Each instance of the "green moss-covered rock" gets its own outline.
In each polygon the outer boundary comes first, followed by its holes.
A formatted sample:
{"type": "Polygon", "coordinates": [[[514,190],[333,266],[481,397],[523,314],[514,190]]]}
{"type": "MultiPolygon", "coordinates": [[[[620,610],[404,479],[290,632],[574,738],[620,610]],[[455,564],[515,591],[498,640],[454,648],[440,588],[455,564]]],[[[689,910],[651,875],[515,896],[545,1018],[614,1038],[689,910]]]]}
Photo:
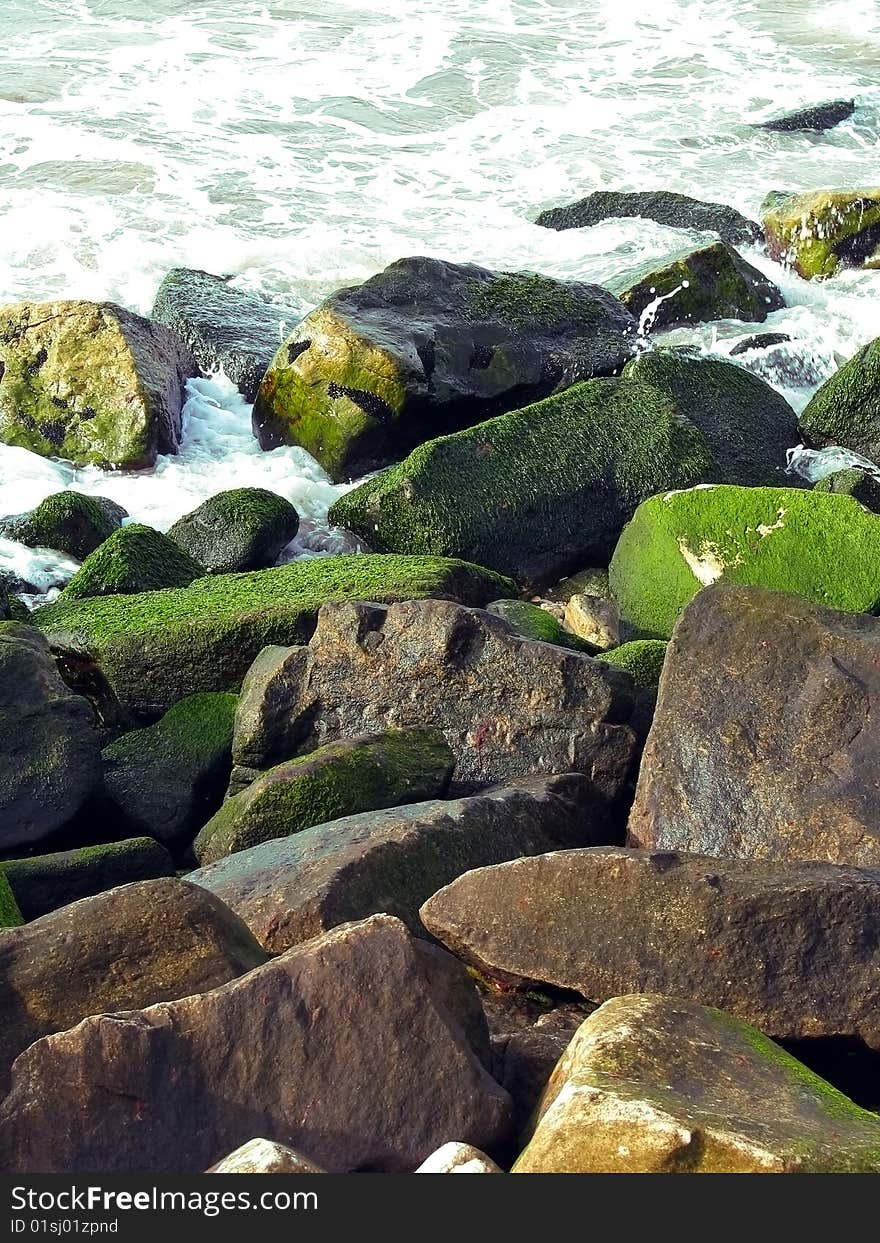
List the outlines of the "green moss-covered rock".
{"type": "Polygon", "coordinates": [[[850,468],[833,473],[814,484],[814,491],[846,495],[851,496],[871,512],[880,514],[880,478],[860,468],[850,468]]]}
{"type": "Polygon", "coordinates": [[[610,565],[610,581],[624,619],[645,636],[668,638],[681,611],[701,588],[715,582],[729,582],[792,593],[837,610],[873,613],[880,609],[880,517],[871,514],[849,496],[781,488],[745,488],[718,486],[656,496],[641,505],[621,536],[610,565]]]}
{"type": "Polygon", "coordinates": [[[69,582],[62,593],[62,599],[71,600],[111,595],[127,595],[174,587],[185,587],[204,574],[204,568],[168,536],[142,524],[131,524],[116,531],[95,552],[90,555],[69,582]]]}
{"type": "Polygon", "coordinates": [[[168,536],[210,573],[225,573],[260,569],[273,565],[281,552],[296,535],[299,524],[298,514],[289,501],[277,494],[262,488],[242,488],[219,493],[182,518],[169,529],[168,536]]]}
{"type": "Polygon", "coordinates": [[[32,547],[45,547],[61,551],[80,561],[93,552],[120,527],[122,521],[97,499],[71,490],[49,496],[29,514],[0,521],[0,535],[32,547]]]}
{"type": "Polygon", "coordinates": [[[20,926],[24,920],[6,876],[0,869],[0,929],[20,926]]]}
{"type": "Polygon", "coordinates": [[[229,799],[200,832],[193,848],[202,866],[249,847],[354,814],[423,801],[440,796],[448,786],[456,761],[440,729],[427,728],[390,731],[333,742],[307,755],[274,767],[257,778],[247,789],[229,799]]]}
{"type": "Polygon", "coordinates": [[[558,620],[549,611],[526,601],[516,600],[499,600],[487,605],[487,611],[507,621],[517,633],[530,640],[549,643],[567,648],[592,654],[597,650],[593,645],[564,629],[558,620]]]}
{"type": "Polygon", "coordinates": [[[841,366],[815,393],[800,416],[800,429],[807,442],[816,446],[839,445],[880,463],[880,338],[862,348],[856,355],[841,366]]]}
{"type": "Polygon", "coordinates": [[[21,599],[11,592],[6,582],[0,576],[0,621],[19,621],[27,623],[30,617],[30,611],[21,599]]]}
{"type": "Polygon", "coordinates": [[[196,362],[181,340],[167,328],[110,303],[69,301],[39,304],[23,303],[0,310],[0,441],[46,456],[60,456],[78,464],[133,469],[154,465],[157,453],[176,452],[180,436],[183,393],[186,379],[199,373],[196,362]]]}
{"type": "Polygon", "coordinates": [[[866,189],[842,190],[821,190],[793,195],[776,192],[769,195],[762,206],[764,231],[768,247],[773,258],[791,266],[806,279],[831,275],[841,267],[880,267],[880,187],[866,189]]]}
{"type": "Polygon", "coordinates": [[[123,884],[174,875],[174,863],[167,850],[151,837],[142,837],[43,855],[0,862],[0,888],[5,878],[17,902],[24,920],[30,921],[68,904],[123,884]]]}
{"type": "Polygon", "coordinates": [[[597,191],[576,202],[542,212],[535,221],[538,225],[558,230],[591,226],[612,218],[645,218],[669,227],[715,232],[726,242],[733,244],[756,242],[761,236],[760,226],[727,205],[701,201],[669,191],[597,191]]]}
{"type": "Polygon", "coordinates": [[[479,607],[504,594],[516,595],[514,583],[478,566],[447,558],[355,554],[297,561],[281,567],[246,574],[207,576],[185,588],[83,600],[61,599],[34,612],[33,621],[67,662],[69,679],[93,694],[96,672],[125,707],[143,722],[154,721],[183,697],[204,691],[237,691],[254,658],[265,645],[307,643],[313,632],[319,608],[328,601],[367,600],[382,603],[426,597],[450,598],[479,607]]]}
{"type": "Polygon", "coordinates": [[[628,672],[639,689],[657,688],[665,657],[666,643],[661,640],[648,639],[631,641],[601,654],[597,658],[628,672]]]}
{"type": "Polygon", "coordinates": [[[699,322],[728,318],[751,322],[763,322],[769,314],[785,306],[781,292],[764,274],[748,263],[729,245],[720,241],[702,248],[681,251],[623,274],[609,282],[609,287],[639,320],[641,329],[645,332],[675,324],[699,322]]]}

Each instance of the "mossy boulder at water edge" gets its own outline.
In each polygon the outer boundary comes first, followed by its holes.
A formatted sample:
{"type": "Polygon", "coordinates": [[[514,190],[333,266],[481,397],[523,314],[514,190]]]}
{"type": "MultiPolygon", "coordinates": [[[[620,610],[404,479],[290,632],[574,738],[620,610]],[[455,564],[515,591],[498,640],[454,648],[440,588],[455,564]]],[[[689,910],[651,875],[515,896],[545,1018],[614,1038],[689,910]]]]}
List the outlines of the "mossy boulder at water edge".
{"type": "Polygon", "coordinates": [[[311,637],[320,606],[328,601],[367,600],[382,602],[425,597],[446,597],[480,607],[502,595],[517,595],[514,583],[478,566],[446,557],[348,555],[305,560],[250,574],[207,576],[185,588],[81,600],[63,599],[34,612],[33,621],[64,660],[68,678],[95,694],[115,696],[140,722],[154,721],[180,699],[201,691],[237,691],[256,654],[266,645],[305,643],[311,637]]]}
{"type": "Polygon", "coordinates": [[[820,446],[839,445],[862,455],[880,465],[880,338],[866,345],[836,371],[815,393],[800,416],[800,430],[809,444],[820,446]]]}
{"type": "Polygon", "coordinates": [[[241,488],[218,493],[176,522],[168,531],[168,536],[210,573],[226,573],[259,569],[271,566],[297,533],[299,522],[297,511],[284,497],[262,488],[241,488]]]}
{"type": "Polygon", "coordinates": [[[623,532],[610,565],[610,581],[624,619],[646,636],[668,638],[681,611],[701,588],[717,582],[735,583],[791,593],[837,610],[872,613],[880,609],[880,517],[870,513],[849,496],[784,488],[746,488],[719,486],[658,495],[643,503],[623,532]]]}
{"type": "Polygon", "coordinates": [[[769,195],[762,206],[764,230],[768,248],[774,258],[790,266],[806,279],[833,275],[841,267],[880,267],[880,187],[863,189],[818,190],[792,195],[776,192],[769,195]]]}
{"type": "Polygon", "coordinates": [[[276,354],[260,388],[253,412],[254,430],[263,448],[296,443],[307,449],[335,479],[346,479],[400,458],[422,441],[481,421],[589,377],[616,373],[631,354],[636,323],[610,292],[593,285],[560,281],[529,273],[503,273],[426,258],[406,258],[395,263],[361,285],[338,291],[298,325],[276,354]]]}
{"type": "Polygon", "coordinates": [[[0,520],[0,535],[33,548],[44,547],[63,552],[80,561],[93,552],[119,528],[124,510],[117,511],[113,503],[101,498],[94,498],[71,490],[49,496],[30,513],[0,520]]]}
{"type": "Polygon", "coordinates": [[[649,191],[597,191],[573,203],[544,211],[537,218],[538,225],[559,231],[590,226],[615,218],[645,218],[668,227],[716,232],[723,241],[733,244],[751,243],[761,239],[761,227],[728,205],[701,201],[670,191],[649,191]]]}
{"type": "Polygon", "coordinates": [[[185,586],[204,575],[204,568],[168,537],[143,524],[131,524],[116,531],[94,552],[89,556],[64,589],[62,597],[67,600],[119,594],[124,595],[164,588],[185,586]]]}
{"type": "Polygon", "coordinates": [[[62,457],[81,465],[136,469],[153,465],[158,453],[176,453],[180,437],[183,394],[186,378],[198,374],[198,364],[182,341],[165,327],[110,303],[68,302],[22,303],[0,310],[0,441],[46,456],[62,457]]]}

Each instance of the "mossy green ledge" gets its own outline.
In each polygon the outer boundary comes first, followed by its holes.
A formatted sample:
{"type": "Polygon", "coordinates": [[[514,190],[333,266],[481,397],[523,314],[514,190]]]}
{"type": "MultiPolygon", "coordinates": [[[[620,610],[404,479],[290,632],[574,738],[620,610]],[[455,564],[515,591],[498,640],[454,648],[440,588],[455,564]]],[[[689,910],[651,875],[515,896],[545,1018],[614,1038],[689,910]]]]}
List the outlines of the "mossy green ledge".
{"type": "Polygon", "coordinates": [[[60,658],[67,680],[95,701],[116,699],[138,722],[152,723],[181,698],[201,691],[237,691],[251,663],[264,646],[308,643],[322,603],[361,599],[382,604],[417,598],[447,598],[478,608],[499,597],[517,595],[515,583],[477,565],[445,557],[351,554],[297,561],[281,567],[244,574],[205,576],[185,588],[80,600],[60,600],[33,612],[32,619],[60,658]]]}

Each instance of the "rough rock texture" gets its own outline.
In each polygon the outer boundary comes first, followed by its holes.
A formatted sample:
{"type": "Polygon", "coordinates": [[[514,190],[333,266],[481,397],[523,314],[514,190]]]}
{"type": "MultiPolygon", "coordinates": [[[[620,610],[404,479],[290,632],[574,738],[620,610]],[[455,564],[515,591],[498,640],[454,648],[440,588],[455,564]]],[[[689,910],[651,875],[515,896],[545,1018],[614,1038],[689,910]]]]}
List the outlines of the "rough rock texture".
{"type": "Polygon", "coordinates": [[[634,991],[662,993],[726,1009],[778,1040],[853,1038],[880,1049],[880,979],[876,946],[880,940],[880,872],[815,863],[780,864],[761,860],[731,860],[667,851],[648,852],[611,848],[560,851],[470,871],[434,895],[420,910],[425,927],[454,953],[490,976],[521,984],[532,982],[575,991],[596,1002],[634,991]]]}
{"type": "Polygon", "coordinates": [[[816,446],[840,445],[880,464],[880,338],[863,347],[853,358],[843,364],[815,393],[800,416],[800,429],[809,444],[816,446]]]}
{"type": "Polygon", "coordinates": [[[154,465],[157,453],[175,453],[179,443],[184,383],[188,377],[198,374],[196,361],[181,340],[167,328],[110,303],[69,302],[19,303],[0,312],[0,440],[43,455],[66,458],[78,464],[134,469],[154,465]]]}
{"type": "Polygon", "coordinates": [[[756,124],[755,128],[777,132],[812,131],[824,131],[834,127],[851,117],[855,111],[855,101],[839,99],[811,106],[756,124]]]}
{"type": "MultiPolygon", "coordinates": [[[[137,882],[73,903],[19,928],[0,933],[0,1000],[4,1021],[0,1029],[0,1090],[6,1090],[10,1065],[22,1050],[45,1035],[70,1028],[89,1015],[138,1007],[212,989],[265,962],[265,955],[242,922],[212,894],[183,880],[167,878],[137,882]]],[[[30,1169],[37,1171],[44,1169],[38,1157],[30,1169]]]]}
{"type": "Polygon", "coordinates": [[[714,587],[701,592],[683,615],[668,649],[652,731],[645,752],[629,828],[631,845],[735,857],[786,861],[810,859],[869,867],[880,866],[880,709],[880,619],[834,612],[792,596],[737,587],[714,587]]]}
{"type": "Polygon", "coordinates": [[[438,950],[426,955],[396,919],[377,916],[327,933],[223,988],[125,1015],[101,1015],[35,1045],[17,1062],[13,1087],[0,1109],[0,1167],[12,1171],[193,1173],[204,1170],[256,1134],[305,1152],[329,1172],[411,1170],[452,1134],[489,1152],[505,1138],[510,1122],[510,1099],[481,1066],[465,1033],[480,1018],[477,996],[459,964],[438,950]]]}
{"type": "Polygon", "coordinates": [[[206,1172],[213,1174],[318,1174],[327,1172],[300,1153],[285,1145],[257,1137],[242,1145],[206,1172]]]}
{"type": "Polygon", "coordinates": [[[418,909],[435,891],[472,868],[550,849],[609,841],[610,831],[587,778],[571,774],[498,788],[457,800],[433,800],[403,807],[351,816],[243,851],[191,873],[188,879],[209,889],[239,915],[269,952],[278,953],[344,922],[382,911],[398,916],[415,934],[424,935],[418,909]]]}
{"type": "Polygon", "coordinates": [[[263,449],[291,442],[305,447],[335,479],[347,479],[403,456],[417,444],[535,400],[582,379],[616,373],[631,355],[636,323],[610,292],[593,285],[560,281],[528,273],[498,273],[473,265],[458,265],[427,258],[405,258],[358,286],[338,291],[302,322],[279,349],[260,387],[253,412],[254,430],[263,449]]]}
{"type": "Polygon", "coordinates": [[[167,588],[184,587],[203,576],[204,568],[167,536],[143,524],[131,524],[114,532],[96,551],[89,555],[65,587],[61,597],[66,601],[112,595],[129,595],[167,588]]]}
{"type": "Polygon", "coordinates": [[[559,230],[595,225],[607,219],[637,217],[650,219],[664,226],[716,232],[727,244],[753,243],[761,238],[761,227],[729,206],[704,202],[668,191],[597,191],[574,203],[542,212],[535,221],[538,225],[559,230]]]}
{"type": "Polygon", "coordinates": [[[231,278],[218,276],[197,270],[174,268],[166,275],[160,286],[151,312],[153,319],[175,331],[191,350],[198,365],[205,373],[221,365],[227,377],[237,385],[248,402],[254,401],[261,380],[284,334],[284,324],[294,324],[301,316],[295,308],[276,305],[254,293],[233,287],[228,283],[231,278]]]}
{"type": "Polygon", "coordinates": [[[74,491],[67,491],[49,496],[29,514],[0,520],[0,535],[32,547],[46,547],[63,552],[80,561],[93,552],[121,526],[121,519],[106,508],[108,503],[101,498],[93,498],[74,491]]]}
{"type": "Polygon", "coordinates": [[[620,792],[631,762],[633,736],[625,723],[633,706],[630,678],[579,653],[519,638],[499,618],[445,601],[409,601],[385,607],[361,603],[327,605],[321,610],[315,635],[308,647],[263,651],[249,673],[237,714],[233,758],[237,765],[261,769],[335,739],[393,727],[433,725],[442,730],[457,760],[453,791],[465,792],[517,777],[564,771],[587,772],[602,797],[612,802],[620,792]]]}
{"type": "Polygon", "coordinates": [[[0,627],[0,850],[5,851],[40,840],[71,818],[81,808],[100,780],[99,743],[89,702],[71,692],[61,680],[45,639],[35,629],[17,622],[1,622],[0,627]]]}
{"type": "Polygon", "coordinates": [[[880,514],[880,477],[858,467],[835,472],[814,484],[815,491],[847,495],[852,497],[872,513],[880,514]]]}
{"type": "Polygon", "coordinates": [[[503,1173],[500,1167],[485,1154],[471,1145],[450,1141],[429,1156],[414,1172],[423,1174],[448,1173],[503,1173]]]}
{"type": "Polygon", "coordinates": [[[564,608],[563,618],[566,629],[590,644],[596,654],[620,644],[620,627],[619,612],[616,603],[612,600],[582,592],[576,592],[569,596],[564,608]]]}
{"type": "Polygon", "coordinates": [[[206,577],[183,589],[77,601],[60,601],[36,611],[32,618],[64,660],[66,677],[99,700],[106,697],[106,684],[128,711],[141,721],[154,721],[180,699],[202,691],[236,691],[258,652],[269,644],[307,642],[313,631],[319,607],[327,601],[349,599],[388,601],[438,595],[478,606],[517,590],[512,582],[470,563],[438,557],[370,556],[355,554],[305,560],[250,574],[206,577]]]}
{"type": "Polygon", "coordinates": [[[634,640],[600,654],[597,658],[615,667],[623,669],[631,676],[636,686],[641,689],[657,687],[665,660],[666,644],[663,640],[634,640]]]}
{"type": "Polygon", "coordinates": [[[523,600],[498,600],[487,605],[487,611],[507,622],[516,633],[529,640],[549,643],[589,654],[596,654],[597,648],[594,644],[563,628],[558,619],[548,610],[523,600]]]}
{"type": "Polygon", "coordinates": [[[793,593],[840,610],[873,612],[880,608],[880,520],[848,496],[786,488],[744,488],[721,486],[655,496],[641,505],[620,538],[610,565],[610,581],[624,619],[643,635],[667,639],[683,607],[704,587],[719,582],[754,586],[793,593]]]}
{"type": "Polygon", "coordinates": [[[777,192],[769,195],[762,206],[765,237],[772,257],[792,267],[804,278],[830,276],[841,267],[880,267],[880,187],[866,189],[842,190],[819,190],[793,195],[777,192]]]}
{"type": "Polygon", "coordinates": [[[231,490],[217,494],[183,517],[169,529],[168,536],[210,573],[226,573],[261,569],[273,565],[281,552],[296,535],[300,519],[293,506],[283,497],[266,489],[249,487],[231,490]]]}

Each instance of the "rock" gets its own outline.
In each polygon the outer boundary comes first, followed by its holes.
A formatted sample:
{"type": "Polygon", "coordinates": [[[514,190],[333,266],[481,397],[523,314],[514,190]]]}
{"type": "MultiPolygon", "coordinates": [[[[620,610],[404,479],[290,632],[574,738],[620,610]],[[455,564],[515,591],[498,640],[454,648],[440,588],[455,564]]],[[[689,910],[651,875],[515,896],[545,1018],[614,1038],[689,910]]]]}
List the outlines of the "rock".
{"type": "Polygon", "coordinates": [[[682,250],[620,275],[609,283],[609,287],[640,322],[640,331],[645,333],[672,325],[726,319],[736,319],[747,322],[763,322],[771,312],[784,308],[785,302],[780,290],[757,269],[748,263],[728,244],[720,241],[694,250],[682,250]]]}
{"type": "Polygon", "coordinates": [[[632,736],[625,723],[633,704],[630,679],[580,653],[519,638],[498,617],[444,601],[409,601],[386,607],[361,603],[327,605],[320,612],[317,629],[308,647],[264,651],[248,673],[237,715],[233,759],[237,766],[264,768],[337,739],[388,728],[432,725],[442,730],[457,762],[453,790],[458,795],[517,777],[569,771],[588,772],[602,797],[612,804],[622,788],[631,760],[632,736]]]}
{"type": "Polygon", "coordinates": [[[174,863],[167,850],[150,836],[31,857],[0,861],[0,872],[8,881],[24,920],[31,921],[80,899],[89,897],[124,884],[174,875],[174,863]]]}
{"type": "Polygon", "coordinates": [[[880,477],[860,468],[851,468],[838,471],[818,481],[813,490],[851,496],[865,508],[876,514],[880,514],[880,477]]]}
{"type": "Polygon", "coordinates": [[[72,693],[62,681],[44,637],[30,627],[16,622],[1,622],[0,627],[0,852],[39,841],[70,819],[82,807],[100,781],[99,744],[91,708],[85,699],[72,693]]]}
{"type": "Polygon", "coordinates": [[[564,629],[555,616],[546,609],[522,600],[498,600],[487,605],[487,611],[505,620],[521,637],[534,641],[545,642],[594,655],[597,649],[595,645],[564,629]]]}
{"type": "Polygon", "coordinates": [[[93,552],[121,526],[121,520],[105,509],[100,499],[69,491],[49,496],[29,514],[3,520],[0,524],[0,535],[32,547],[45,547],[61,551],[81,562],[93,552]]]}
{"type": "Polygon", "coordinates": [[[260,1138],[256,1138],[245,1143],[206,1172],[212,1174],[319,1174],[327,1172],[300,1153],[283,1144],[260,1138]]]}
{"type": "Polygon", "coordinates": [[[423,1162],[414,1172],[424,1174],[478,1173],[503,1173],[500,1167],[485,1154],[471,1145],[452,1141],[443,1145],[423,1162]]]}
{"type": "Polygon", "coordinates": [[[880,464],[880,338],[865,346],[852,358],[841,366],[814,394],[800,416],[800,429],[809,444],[815,446],[840,445],[880,464]]]}
{"type": "Polygon", "coordinates": [[[204,574],[204,568],[165,535],[143,524],[131,524],[116,531],[93,553],[89,555],[65,587],[61,597],[66,601],[113,595],[129,595],[172,587],[185,587],[204,574]]]}
{"type": "Polygon", "coordinates": [[[880,520],[848,496],[786,488],[742,488],[719,486],[659,495],[642,504],[620,538],[610,565],[611,583],[624,620],[644,636],[668,638],[681,611],[699,590],[714,583],[740,584],[787,592],[845,611],[874,612],[880,605],[880,520]]]}
{"type": "Polygon", "coordinates": [[[499,1080],[514,1102],[515,1131],[520,1134],[533,1116],[552,1073],[576,1032],[590,1011],[590,1007],[583,1003],[579,1006],[570,1005],[551,1011],[531,1025],[514,1032],[504,1041],[499,1080]]]}
{"type": "Polygon", "coordinates": [[[598,658],[629,673],[637,687],[641,689],[657,688],[664,663],[667,644],[663,640],[647,640],[633,640],[611,650],[601,653],[598,658]]]}
{"type": "Polygon", "coordinates": [[[77,464],[129,469],[151,467],[158,453],[175,453],[179,444],[184,381],[199,372],[196,361],[181,340],[165,327],[112,304],[70,301],[38,304],[22,303],[0,310],[0,441],[46,456],[66,458],[77,464]]]}
{"type": "Polygon", "coordinates": [[[172,877],[128,884],[70,904],[19,928],[0,932],[0,995],[5,1022],[0,1027],[0,1092],[7,1090],[10,1066],[22,1050],[48,1034],[69,1029],[89,1015],[144,1006],[213,989],[265,962],[265,956],[240,919],[205,889],[172,877]]]}
{"type": "Polygon", "coordinates": [[[13,621],[29,623],[30,617],[30,611],[21,599],[16,595],[11,593],[6,583],[0,577],[0,621],[13,621]]]}
{"type": "Polygon", "coordinates": [[[773,258],[793,268],[805,279],[832,275],[840,267],[877,267],[880,261],[880,188],[849,190],[820,190],[792,195],[772,193],[762,205],[763,223],[767,246],[773,258]]]}
{"type": "Polygon", "coordinates": [[[637,217],[652,220],[664,226],[715,232],[725,242],[735,245],[742,243],[749,244],[761,239],[761,227],[729,206],[699,201],[680,194],[664,191],[627,192],[623,191],[597,191],[574,203],[542,212],[535,223],[544,227],[561,230],[591,226],[608,219],[637,217]]]}
{"type": "Polygon", "coordinates": [[[0,869],[0,929],[4,929],[19,926],[23,921],[22,914],[18,906],[14,895],[4,872],[0,869]]]}
{"type": "Polygon", "coordinates": [[[226,573],[261,569],[274,565],[279,555],[295,536],[299,526],[299,517],[293,506],[282,496],[262,488],[240,488],[216,494],[171,527],[167,535],[210,573],[226,573]]]}
{"type": "Polygon", "coordinates": [[[237,691],[253,659],[267,645],[307,642],[314,629],[318,610],[327,601],[349,599],[388,601],[434,595],[461,599],[465,604],[482,605],[502,595],[517,593],[514,583],[475,565],[439,557],[388,557],[355,554],[302,560],[274,569],[238,575],[205,577],[182,589],[82,600],[63,600],[36,610],[32,619],[66,663],[66,675],[90,694],[106,698],[107,690],[95,691],[96,678],[141,722],[154,721],[179,700],[200,691],[237,691]]]}
{"type": "Polygon", "coordinates": [[[629,363],[620,380],[596,380],[577,385],[552,398],[419,447],[404,462],[342,496],[330,510],[331,521],[356,533],[378,551],[438,552],[468,557],[532,586],[552,582],[576,567],[609,558],[621,529],[640,501],[661,490],[685,488],[706,480],[765,485],[775,481],[798,434],[795,413],[764,381],[731,363],[656,350],[629,363]]]}
{"type": "Polygon", "coordinates": [[[851,117],[855,110],[855,102],[851,100],[835,100],[805,108],[756,124],[754,128],[777,132],[810,131],[824,131],[834,127],[851,117]]]}
{"type": "Polygon", "coordinates": [[[565,627],[575,635],[586,641],[599,653],[620,643],[620,626],[617,606],[614,601],[582,593],[575,593],[569,597],[565,607],[564,616],[565,627]]]}
{"type": "Polygon", "coordinates": [[[702,591],[685,612],[669,645],[654,724],[645,754],[629,828],[631,845],[654,849],[688,850],[725,857],[760,858],[783,862],[811,859],[870,868],[880,866],[880,810],[877,767],[880,682],[880,620],[831,611],[796,597],[729,585],[702,591]]]}
{"type": "Polygon", "coordinates": [[[350,816],[239,852],[190,874],[190,880],[207,888],[239,915],[269,952],[278,953],[343,923],[382,911],[398,916],[416,935],[424,935],[418,909],[433,893],[469,869],[558,848],[611,840],[610,828],[586,777],[571,774],[523,782],[455,800],[435,800],[350,816]]]}
{"type": "Polygon", "coordinates": [[[0,1107],[0,1167],[12,1171],[192,1173],[207,1169],[259,1130],[266,1139],[295,1147],[329,1172],[411,1170],[451,1134],[490,1152],[507,1136],[511,1101],[478,1061],[464,1032],[477,1017],[478,1000],[461,967],[437,949],[428,961],[398,920],[381,915],[335,930],[294,949],[225,987],[125,1015],[100,1015],[34,1045],[18,1060],[11,1092],[0,1107]]]}
{"type": "Polygon", "coordinates": [[[238,697],[228,692],[195,694],[177,702],[155,725],[129,732],[102,750],[106,791],[128,832],[144,833],[170,845],[188,844],[196,833],[221,806],[230,771],[234,718],[238,697]]]}
{"type": "Polygon", "coordinates": [[[880,936],[880,872],[813,862],[782,864],[761,859],[733,860],[664,850],[648,852],[609,847],[564,850],[469,871],[430,898],[420,911],[424,927],[457,955],[486,975],[517,985],[534,984],[575,991],[594,1003],[634,991],[655,992],[722,1008],[780,1040],[849,1039],[880,1049],[880,995],[875,948],[880,936]]]}
{"type": "Polygon", "coordinates": [[[338,291],[301,322],[277,352],[261,384],[253,411],[254,431],[264,450],[291,443],[303,445],[337,481],[352,478],[402,457],[417,444],[533,401],[590,376],[616,374],[631,355],[636,323],[611,293],[597,286],[561,281],[528,273],[498,273],[473,265],[458,265],[427,258],[405,258],[358,286],[338,291]]]}
{"type": "Polygon", "coordinates": [[[160,286],[151,312],[153,319],[173,330],[190,348],[199,367],[206,373],[221,365],[227,377],[237,385],[248,402],[254,401],[261,380],[284,334],[284,323],[296,323],[301,313],[291,307],[279,306],[253,293],[229,285],[230,277],[220,277],[198,270],[175,268],[166,275],[160,286]]]}
{"type": "Polygon", "coordinates": [[[765,350],[778,345],[790,343],[793,339],[785,332],[767,332],[748,336],[736,342],[730,352],[730,357],[737,357],[749,352],[765,350]]]}

